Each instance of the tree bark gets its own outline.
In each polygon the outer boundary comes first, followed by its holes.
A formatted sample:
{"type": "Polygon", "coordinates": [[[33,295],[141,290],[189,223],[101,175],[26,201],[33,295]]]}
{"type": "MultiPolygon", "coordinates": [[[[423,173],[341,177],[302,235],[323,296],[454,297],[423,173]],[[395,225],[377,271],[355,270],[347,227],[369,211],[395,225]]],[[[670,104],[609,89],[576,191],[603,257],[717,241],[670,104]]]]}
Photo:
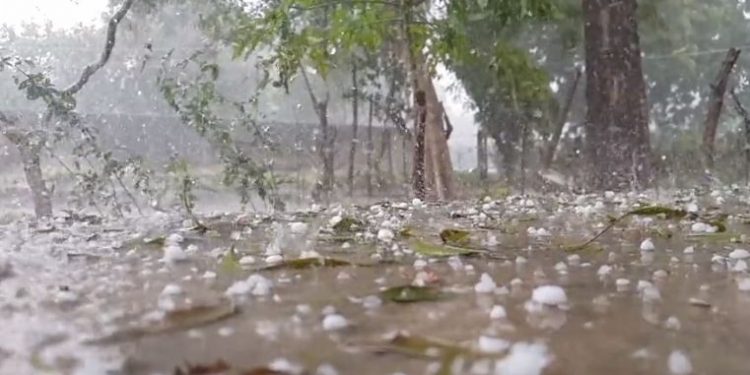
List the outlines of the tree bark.
{"type": "Polygon", "coordinates": [[[542,165],[542,169],[545,170],[550,168],[554,160],[556,151],[558,147],[563,131],[565,124],[567,121],[582,73],[580,69],[576,69],[574,75],[571,85],[565,97],[565,101],[562,110],[557,119],[553,133],[546,150],[542,165]]]}
{"type": "Polygon", "coordinates": [[[366,179],[366,183],[367,193],[368,197],[372,197],[373,193],[372,175],[373,167],[373,154],[374,150],[373,139],[373,115],[374,107],[373,100],[371,97],[369,100],[368,122],[367,127],[367,148],[366,152],[367,156],[366,160],[367,166],[366,179]]]}
{"type": "Polygon", "coordinates": [[[705,122],[702,143],[702,148],[704,159],[704,167],[708,173],[714,168],[714,145],[720,116],[723,105],[724,97],[730,74],[737,61],[740,54],[740,49],[730,48],[727,53],[720,70],[711,86],[711,96],[708,106],[708,110],[705,122]]]}
{"type": "Polygon", "coordinates": [[[486,181],[488,177],[488,157],[487,142],[487,138],[486,134],[484,130],[480,128],[477,133],[477,168],[479,173],[479,177],[482,182],[486,181]]]}
{"type": "Polygon", "coordinates": [[[420,90],[415,92],[415,106],[416,110],[415,129],[415,140],[413,156],[412,187],[415,197],[424,201],[426,197],[426,173],[425,164],[426,154],[425,150],[426,134],[427,109],[426,104],[426,96],[425,92],[420,90]]]}
{"type": "Polygon", "coordinates": [[[31,191],[36,218],[51,218],[53,214],[52,193],[48,187],[44,179],[41,164],[41,150],[44,143],[44,139],[40,139],[32,134],[22,134],[16,131],[6,129],[4,132],[5,137],[14,144],[19,152],[21,159],[27,184],[31,191]]]}
{"type": "Polygon", "coordinates": [[[637,0],[582,0],[586,24],[584,30],[586,62],[586,98],[587,102],[586,125],[586,135],[587,153],[591,167],[590,185],[596,189],[621,190],[629,186],[639,188],[647,186],[651,181],[650,144],[648,128],[648,113],[646,89],[642,69],[641,53],[636,16],[637,0]]]}
{"type": "Polygon", "coordinates": [[[358,109],[359,103],[358,99],[359,92],[358,88],[357,71],[356,59],[353,59],[352,64],[352,82],[353,86],[352,113],[353,117],[352,122],[352,137],[349,155],[349,166],[347,178],[349,197],[353,196],[354,188],[354,171],[358,138],[358,109]]]}
{"type": "Polygon", "coordinates": [[[738,113],[743,118],[744,134],[744,140],[743,151],[744,155],[745,183],[746,185],[750,183],[750,115],[744,107],[736,94],[734,90],[730,90],[730,94],[733,99],[735,106],[735,108],[738,113]]]}

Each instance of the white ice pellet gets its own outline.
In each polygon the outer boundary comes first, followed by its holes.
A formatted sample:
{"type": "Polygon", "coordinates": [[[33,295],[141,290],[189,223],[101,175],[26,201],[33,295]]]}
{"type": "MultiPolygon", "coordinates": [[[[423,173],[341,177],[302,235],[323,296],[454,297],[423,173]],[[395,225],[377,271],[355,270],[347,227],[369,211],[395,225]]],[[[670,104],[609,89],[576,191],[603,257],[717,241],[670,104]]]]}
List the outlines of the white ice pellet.
{"type": "Polygon", "coordinates": [[[532,301],[545,305],[556,306],[564,305],[567,301],[567,297],[565,292],[563,288],[559,286],[553,285],[546,285],[535,288],[532,294],[532,301]]]}
{"type": "Polygon", "coordinates": [[[500,353],[506,350],[510,347],[510,342],[506,340],[498,338],[487,336],[480,336],[478,340],[478,348],[480,352],[490,354],[495,354],[500,353]]]}
{"type": "Polygon", "coordinates": [[[275,255],[270,255],[265,258],[265,262],[269,264],[277,264],[282,262],[283,261],[283,257],[281,255],[277,254],[275,255]]]}
{"type": "Polygon", "coordinates": [[[491,319],[495,320],[504,319],[507,317],[507,313],[504,307],[500,305],[494,305],[491,310],[489,315],[491,319]]]}
{"type": "Polygon", "coordinates": [[[336,314],[331,314],[325,316],[322,323],[323,329],[327,331],[332,331],[341,330],[347,328],[349,324],[347,320],[342,315],[336,314]]]}
{"type": "Polygon", "coordinates": [[[395,237],[394,233],[391,229],[385,228],[380,228],[377,234],[377,239],[382,242],[386,243],[390,243],[394,238],[395,237]]]}
{"type": "Polygon", "coordinates": [[[480,277],[480,281],[476,284],[475,283],[474,289],[476,293],[490,293],[494,292],[497,287],[497,285],[493,279],[487,273],[483,273],[480,277]]]}
{"type": "Polygon", "coordinates": [[[643,240],[640,245],[640,250],[643,251],[653,251],[655,248],[655,246],[653,242],[650,238],[646,238],[648,239],[643,240]]]}
{"type": "Polygon", "coordinates": [[[291,232],[295,234],[304,234],[307,230],[308,226],[306,223],[302,222],[294,222],[289,224],[291,232]]]}
{"type": "Polygon", "coordinates": [[[665,322],[665,328],[672,330],[679,330],[681,327],[681,323],[678,318],[674,316],[670,316],[665,322]]]}
{"type": "Polygon", "coordinates": [[[668,361],[668,367],[671,374],[676,375],[686,375],[691,374],[693,370],[692,365],[689,359],[685,353],[678,350],[673,350],[669,356],[668,361]]]}
{"type": "Polygon", "coordinates": [[[187,255],[181,247],[177,244],[169,244],[164,248],[164,252],[162,260],[167,263],[174,263],[181,262],[187,260],[187,255]]]}
{"type": "Polygon", "coordinates": [[[694,247],[692,246],[687,246],[683,251],[684,254],[693,254],[694,252],[694,247]]]}
{"type": "Polygon", "coordinates": [[[737,272],[745,272],[748,270],[748,266],[746,262],[743,260],[738,260],[734,265],[732,268],[732,271],[737,272]]]}
{"type": "Polygon", "coordinates": [[[605,277],[612,273],[612,267],[606,264],[601,266],[600,267],[597,272],[597,275],[600,277],[605,277]]]}
{"type": "Polygon", "coordinates": [[[168,296],[178,295],[183,293],[182,289],[179,285],[175,284],[167,284],[163,289],[161,293],[161,295],[168,296]]]}
{"type": "Polygon", "coordinates": [[[240,258],[239,263],[241,265],[251,265],[255,263],[256,261],[255,257],[248,255],[247,255],[240,258]]]}
{"type": "Polygon", "coordinates": [[[739,281],[738,282],[738,289],[741,291],[746,292],[750,291],[750,278],[744,278],[739,281]]]}
{"type": "Polygon", "coordinates": [[[734,259],[745,259],[749,257],[750,257],[750,252],[744,249],[736,249],[729,253],[729,258],[734,259]]]}

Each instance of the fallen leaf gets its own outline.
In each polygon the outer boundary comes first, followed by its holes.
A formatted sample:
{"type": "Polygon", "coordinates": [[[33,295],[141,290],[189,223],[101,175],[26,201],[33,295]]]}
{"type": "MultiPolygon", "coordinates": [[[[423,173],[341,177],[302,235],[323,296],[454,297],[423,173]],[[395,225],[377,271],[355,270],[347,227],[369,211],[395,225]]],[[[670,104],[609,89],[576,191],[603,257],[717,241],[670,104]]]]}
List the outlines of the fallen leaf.
{"type": "Polygon", "coordinates": [[[380,293],[381,297],[385,300],[397,303],[409,303],[438,300],[446,296],[438,288],[432,287],[420,287],[409,285],[399,286],[388,288],[380,293]]]}
{"type": "Polygon", "coordinates": [[[454,229],[445,229],[440,232],[440,237],[443,243],[447,245],[460,246],[467,246],[470,242],[470,238],[471,234],[469,231],[454,229]]]}
{"type": "Polygon", "coordinates": [[[623,216],[651,216],[664,215],[666,219],[680,219],[684,217],[688,214],[687,211],[663,206],[649,205],[650,206],[641,207],[637,209],[629,211],[623,216]]]}
{"type": "Polygon", "coordinates": [[[187,330],[192,328],[210,324],[227,318],[236,314],[239,311],[232,301],[223,298],[218,304],[204,305],[198,305],[183,309],[176,310],[168,312],[162,320],[139,327],[129,328],[119,331],[101,338],[86,341],[85,344],[113,344],[138,339],[142,337],[187,330]]]}
{"type": "Polygon", "coordinates": [[[206,364],[199,364],[195,365],[187,363],[185,369],[179,368],[175,368],[174,375],[201,375],[222,374],[229,370],[230,370],[230,366],[220,359],[214,363],[205,365],[206,364]]]}
{"type": "Polygon", "coordinates": [[[332,267],[355,266],[368,267],[373,265],[367,264],[359,264],[339,259],[324,257],[311,257],[309,258],[302,258],[287,260],[285,260],[279,263],[263,267],[258,269],[259,271],[263,271],[283,269],[293,269],[297,270],[320,267],[332,267]]]}
{"type": "Polygon", "coordinates": [[[339,222],[335,224],[332,228],[336,234],[353,233],[361,230],[366,226],[362,222],[356,219],[351,217],[345,216],[339,222]]]}
{"type": "Polygon", "coordinates": [[[421,255],[429,257],[447,257],[457,255],[471,255],[485,252],[485,250],[445,245],[437,245],[418,240],[413,240],[411,243],[411,247],[413,251],[421,255]]]}

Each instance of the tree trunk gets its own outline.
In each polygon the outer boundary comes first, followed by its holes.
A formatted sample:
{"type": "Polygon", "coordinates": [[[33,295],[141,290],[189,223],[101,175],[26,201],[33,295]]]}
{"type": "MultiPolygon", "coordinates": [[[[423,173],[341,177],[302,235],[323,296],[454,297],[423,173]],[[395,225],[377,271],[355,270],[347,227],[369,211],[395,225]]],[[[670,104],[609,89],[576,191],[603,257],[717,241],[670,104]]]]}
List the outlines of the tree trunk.
{"type": "Polygon", "coordinates": [[[593,188],[619,190],[631,185],[638,189],[651,183],[650,146],[648,127],[648,113],[646,89],[642,70],[641,53],[637,23],[637,0],[583,0],[585,20],[586,86],[587,111],[586,116],[586,133],[587,151],[591,167],[590,183],[593,188]]]}
{"type": "Polygon", "coordinates": [[[565,101],[562,110],[557,119],[553,133],[546,150],[541,169],[546,170],[550,168],[554,160],[557,147],[561,138],[563,130],[568,118],[569,114],[582,73],[580,69],[576,69],[573,80],[565,98],[565,101]]]}
{"type": "Polygon", "coordinates": [[[359,104],[358,99],[359,92],[358,88],[356,60],[353,60],[352,65],[353,98],[352,115],[353,115],[352,124],[352,137],[349,158],[349,167],[347,177],[348,189],[349,197],[353,196],[354,186],[354,171],[356,155],[356,151],[358,140],[358,108],[359,104]]]}
{"type": "Polygon", "coordinates": [[[412,181],[412,187],[415,197],[424,201],[426,197],[426,168],[425,164],[426,154],[425,150],[426,134],[426,123],[428,114],[426,104],[426,96],[425,92],[420,90],[415,92],[415,100],[416,116],[414,129],[415,139],[413,158],[412,181]]]}
{"type": "Polygon", "coordinates": [[[704,167],[708,173],[714,168],[714,146],[717,129],[729,76],[740,55],[740,50],[734,48],[730,48],[714,81],[711,85],[711,94],[704,130],[702,144],[702,148],[704,159],[704,167]]]}
{"type": "Polygon", "coordinates": [[[366,179],[367,193],[368,197],[372,197],[373,193],[372,175],[373,165],[373,154],[374,150],[373,139],[373,114],[374,108],[373,100],[371,97],[369,100],[368,122],[367,127],[367,168],[366,179]]]}
{"type": "Polygon", "coordinates": [[[487,138],[486,134],[484,130],[480,128],[477,133],[477,167],[479,175],[481,181],[486,181],[488,177],[488,157],[487,142],[487,138]]]}
{"type": "Polygon", "coordinates": [[[6,138],[10,140],[16,147],[19,152],[21,159],[27,184],[31,190],[35,213],[36,217],[40,219],[45,217],[51,218],[53,214],[52,198],[52,194],[43,177],[40,155],[44,140],[36,139],[30,135],[17,134],[10,132],[6,132],[6,138]]]}
{"type": "Polygon", "coordinates": [[[336,130],[328,124],[327,109],[327,102],[321,102],[319,105],[319,121],[322,135],[321,138],[322,143],[321,152],[321,157],[323,164],[323,172],[322,185],[324,192],[328,195],[332,192],[335,183],[334,168],[334,151],[336,135],[336,130]]]}
{"type": "Polygon", "coordinates": [[[744,107],[733,89],[729,92],[734,101],[736,111],[738,112],[743,119],[744,141],[742,147],[744,155],[744,163],[745,185],[750,184],[750,115],[744,107]]]}

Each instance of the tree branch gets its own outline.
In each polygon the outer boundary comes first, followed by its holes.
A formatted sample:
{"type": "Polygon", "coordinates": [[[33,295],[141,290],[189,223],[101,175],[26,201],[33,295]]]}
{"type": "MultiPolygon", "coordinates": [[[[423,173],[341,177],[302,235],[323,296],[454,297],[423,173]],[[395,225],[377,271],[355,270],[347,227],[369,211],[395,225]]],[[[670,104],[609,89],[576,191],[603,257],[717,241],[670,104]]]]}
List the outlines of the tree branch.
{"type": "Polygon", "coordinates": [[[104,66],[108,61],[115,45],[117,29],[119,24],[132,6],[135,0],[125,0],[125,1],[120,8],[112,17],[108,23],[107,34],[104,49],[98,61],[85,67],[78,81],[63,91],[63,94],[69,95],[73,95],[80,91],[94,74],[104,66]]]}

